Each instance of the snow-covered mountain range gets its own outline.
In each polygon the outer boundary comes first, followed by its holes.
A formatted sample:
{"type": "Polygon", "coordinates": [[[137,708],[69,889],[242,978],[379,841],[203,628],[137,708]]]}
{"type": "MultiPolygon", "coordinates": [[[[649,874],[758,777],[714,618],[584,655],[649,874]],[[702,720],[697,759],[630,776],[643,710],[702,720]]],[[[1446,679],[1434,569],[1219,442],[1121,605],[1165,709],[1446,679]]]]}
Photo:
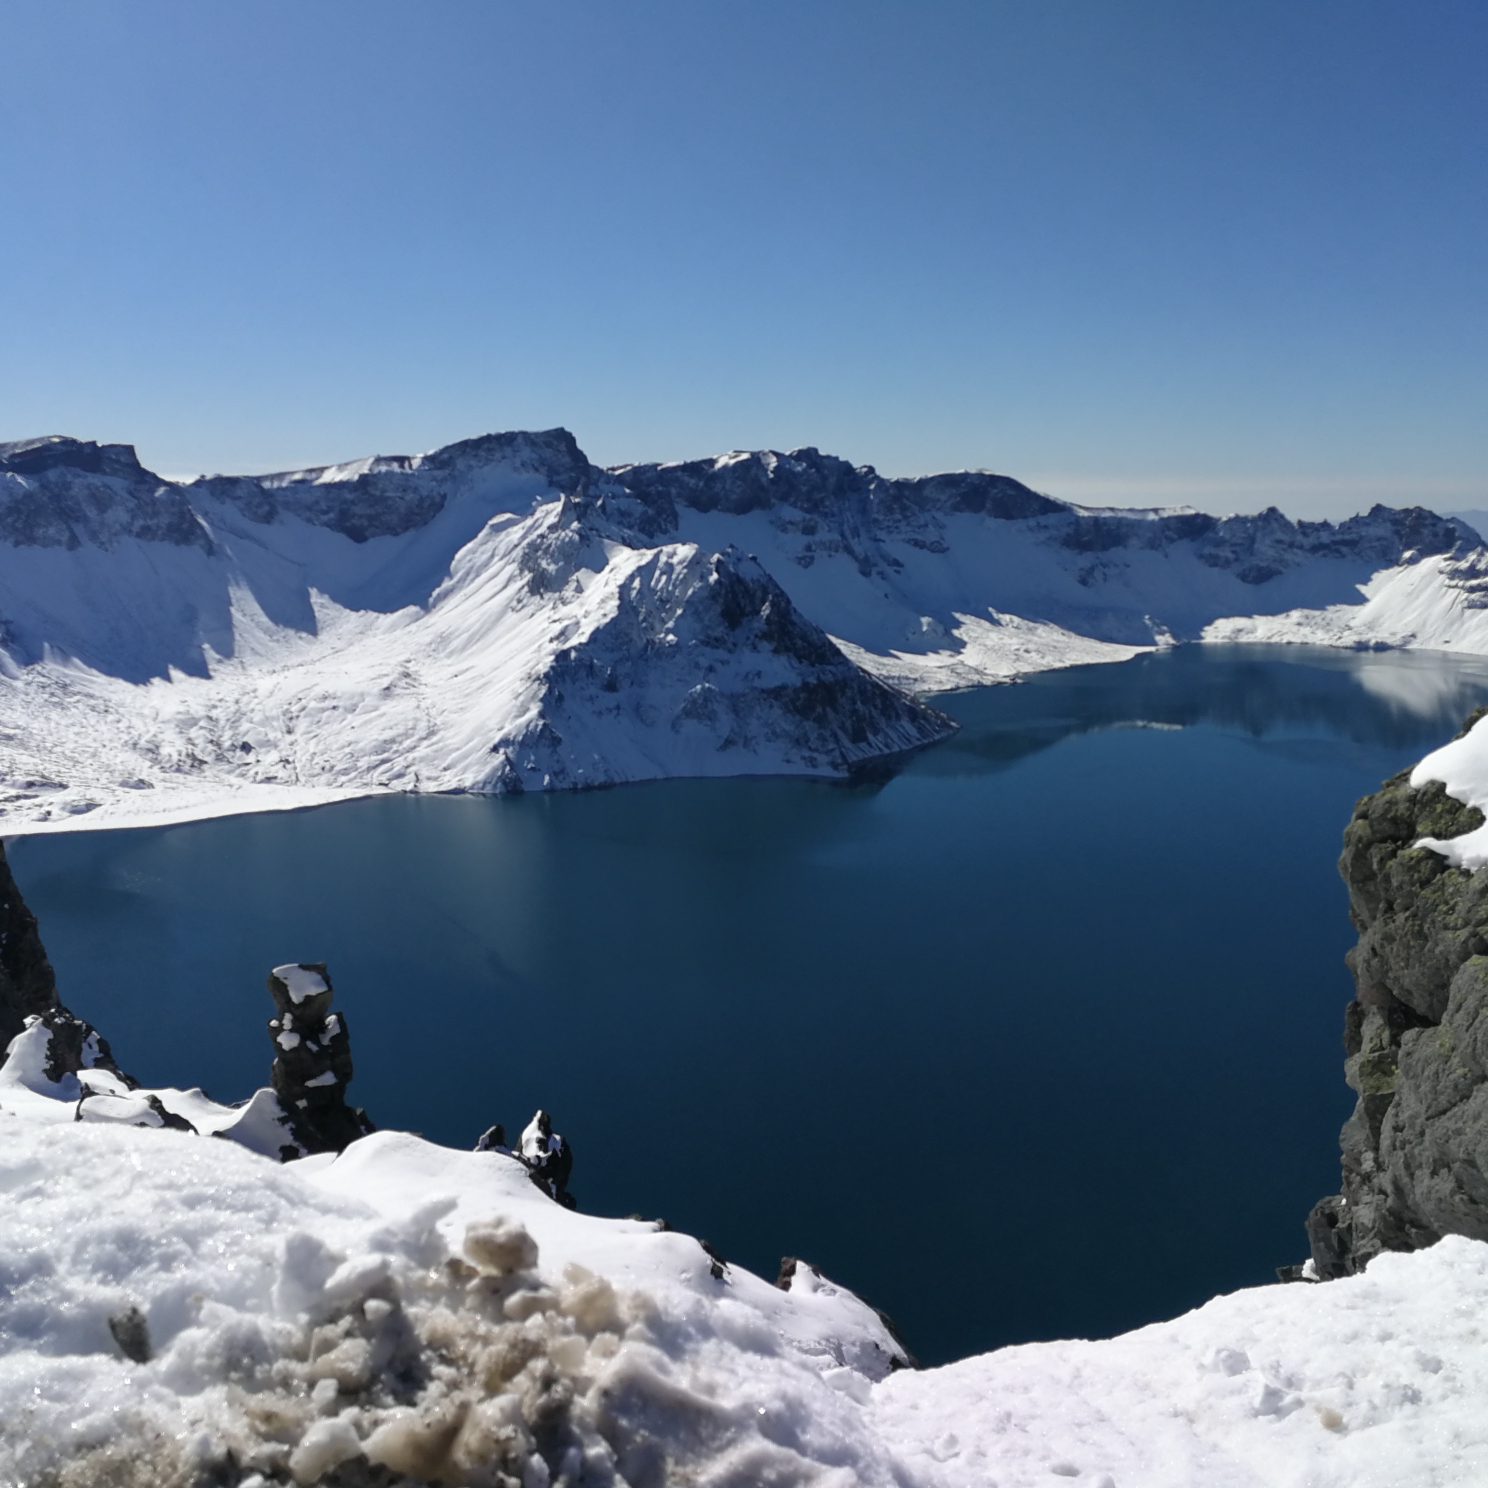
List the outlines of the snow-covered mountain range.
{"type": "Polygon", "coordinates": [[[845,774],[944,737],[955,725],[918,697],[1061,665],[1126,658],[1143,648],[1197,639],[1311,640],[1334,644],[1488,649],[1488,555],[1471,528],[1425,511],[1382,508],[1340,524],[1290,522],[1278,512],[1221,519],[1186,510],[1104,511],[1058,502],[1006,477],[976,471],[897,481],[812,450],[742,453],[675,465],[592,466],[566,430],[488,435],[431,452],[265,476],[168,481],[141,467],[132,448],[54,437],[0,445],[0,819],[6,833],[163,821],[307,804],[385,790],[498,791],[584,786],[676,775],[845,774]]]}

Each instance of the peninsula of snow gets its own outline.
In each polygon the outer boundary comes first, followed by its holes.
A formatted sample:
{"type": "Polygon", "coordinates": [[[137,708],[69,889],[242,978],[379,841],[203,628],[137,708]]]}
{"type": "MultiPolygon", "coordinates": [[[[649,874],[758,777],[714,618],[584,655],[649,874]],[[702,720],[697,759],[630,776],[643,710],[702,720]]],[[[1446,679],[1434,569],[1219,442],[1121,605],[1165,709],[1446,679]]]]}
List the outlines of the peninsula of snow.
{"type": "Polygon", "coordinates": [[[845,775],[941,739],[955,726],[923,697],[1069,664],[1125,659],[1146,648],[1193,640],[1277,640],[1488,651],[1488,555],[1471,528],[1419,509],[1374,511],[1341,524],[1290,522],[1278,512],[1218,519],[1188,510],[1104,511],[1050,499],[1009,478],[975,471],[898,481],[813,451],[739,453],[684,464],[593,467],[566,431],[489,435],[432,452],[266,476],[167,481],[141,467],[132,448],[53,437],[0,445],[0,831],[7,835],[153,823],[299,806],[385,791],[505,791],[578,787],[680,775],[845,775]]]}

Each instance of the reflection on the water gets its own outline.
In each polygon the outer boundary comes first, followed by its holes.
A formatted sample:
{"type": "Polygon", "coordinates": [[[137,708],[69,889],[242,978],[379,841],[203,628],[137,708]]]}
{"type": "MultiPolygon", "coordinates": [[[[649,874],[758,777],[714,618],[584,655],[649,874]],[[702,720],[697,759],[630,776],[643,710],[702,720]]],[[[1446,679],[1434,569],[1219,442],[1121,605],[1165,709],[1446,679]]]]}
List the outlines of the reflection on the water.
{"type": "Polygon", "coordinates": [[[1440,654],[1352,652],[1320,647],[1182,646],[1140,657],[1119,666],[1089,666],[1033,676],[1018,685],[950,695],[935,701],[963,725],[960,734],[916,762],[915,769],[950,775],[1003,769],[1070,736],[1118,726],[1189,727],[1208,724],[1274,743],[1307,737],[1394,749],[1432,747],[1488,696],[1488,658],[1440,654]]]}

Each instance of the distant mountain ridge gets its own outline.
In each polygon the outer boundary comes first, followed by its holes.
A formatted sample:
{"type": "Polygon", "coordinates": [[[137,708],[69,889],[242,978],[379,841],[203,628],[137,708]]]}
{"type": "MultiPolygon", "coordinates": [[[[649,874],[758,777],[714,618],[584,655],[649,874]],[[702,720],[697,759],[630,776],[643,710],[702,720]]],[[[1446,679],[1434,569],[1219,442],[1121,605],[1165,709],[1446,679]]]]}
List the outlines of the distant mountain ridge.
{"type": "Polygon", "coordinates": [[[593,466],[567,429],[484,435],[417,456],[383,456],[297,471],[170,482],[142,467],[133,448],[54,436],[0,445],[0,798],[7,832],[257,810],[379,790],[536,790],[690,774],[793,773],[838,776],[942,738],[954,725],[911,695],[994,681],[1057,665],[1126,658],[1140,648],[1198,639],[1302,639],[1349,645],[1434,645],[1488,651],[1488,554],[1470,527],[1419,508],[1381,508],[1339,524],[1291,522],[1276,510],[1225,519],[1176,509],[1117,511],[1077,507],[987,471],[892,479],[813,449],[743,452],[673,464],[593,466]]]}
{"type": "Polygon", "coordinates": [[[675,530],[677,506],[740,515],[788,506],[829,519],[852,513],[866,529],[887,537],[912,534],[945,514],[979,514],[1001,522],[1046,518],[1049,540],[1076,553],[1099,553],[1130,545],[1160,549],[1191,541],[1201,562],[1216,569],[1234,569],[1243,583],[1260,584],[1313,557],[1361,557],[1393,564],[1407,551],[1438,555],[1477,538],[1476,532],[1421,507],[1397,510],[1378,505],[1368,514],[1339,523],[1291,521],[1274,506],[1256,515],[1219,517],[1188,509],[1108,510],[1086,508],[1037,493],[1013,478],[976,470],[912,478],[883,478],[870,466],[855,467],[810,447],[788,453],[746,452],[676,464],[623,465],[608,472],[671,524],[656,530],[675,530]]]}

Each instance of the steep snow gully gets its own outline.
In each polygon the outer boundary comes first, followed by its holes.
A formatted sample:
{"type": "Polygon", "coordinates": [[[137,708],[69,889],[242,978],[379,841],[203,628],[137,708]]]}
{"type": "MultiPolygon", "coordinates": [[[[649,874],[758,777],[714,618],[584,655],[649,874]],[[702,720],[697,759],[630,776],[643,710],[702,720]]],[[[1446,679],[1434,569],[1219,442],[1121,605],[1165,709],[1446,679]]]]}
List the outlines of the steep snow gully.
{"type": "Polygon", "coordinates": [[[814,451],[736,453],[686,464],[593,467],[566,430],[488,435],[429,453],[264,476],[167,481],[141,467],[132,448],[53,437],[0,445],[0,830],[10,833],[155,823],[303,805],[383,791],[507,791],[575,787],[679,775],[800,774],[840,777],[942,739],[953,726],[923,696],[1186,640],[1277,640],[1488,651],[1488,554],[1469,527],[1422,510],[1377,509],[1340,524],[1290,522],[1277,511],[1222,520],[1188,510],[1100,511],[1050,499],[1009,478],[975,471],[898,481],[814,451]]]}

